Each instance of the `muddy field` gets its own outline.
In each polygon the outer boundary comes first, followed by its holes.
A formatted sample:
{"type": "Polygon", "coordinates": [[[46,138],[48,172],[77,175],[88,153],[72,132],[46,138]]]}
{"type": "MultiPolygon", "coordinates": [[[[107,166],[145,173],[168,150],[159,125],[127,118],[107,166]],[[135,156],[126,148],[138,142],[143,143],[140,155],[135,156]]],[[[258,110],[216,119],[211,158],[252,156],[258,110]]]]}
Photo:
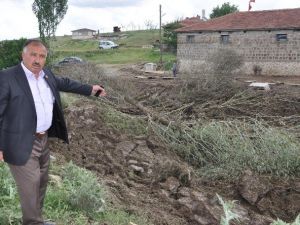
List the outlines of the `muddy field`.
{"type": "Polygon", "coordinates": [[[196,79],[188,81],[182,78],[172,79],[162,79],[164,75],[152,74],[147,74],[141,71],[139,65],[115,67],[102,68],[101,73],[116,76],[126,89],[127,94],[121,101],[116,99],[116,90],[122,93],[122,85],[108,86],[109,82],[105,80],[108,93],[107,99],[99,100],[92,98],[82,98],[70,107],[66,108],[65,113],[69,131],[70,142],[67,146],[53,139],[51,147],[56,157],[63,160],[71,160],[80,166],[96,172],[100,179],[109,189],[112,204],[129,212],[145,216],[155,225],[209,225],[220,224],[220,218],[223,211],[216,194],[222,196],[224,200],[237,200],[234,211],[243,216],[236,224],[265,225],[270,224],[273,219],[279,218],[288,222],[293,221],[300,212],[300,178],[275,178],[268,176],[259,176],[248,170],[244,171],[243,175],[233,182],[228,182],[220,180],[209,180],[196,175],[194,168],[178,156],[161,141],[155,134],[141,135],[134,136],[106,126],[104,116],[105,106],[114,106],[116,110],[124,113],[131,117],[143,118],[147,119],[149,115],[155,120],[161,123],[179,120],[191,121],[196,119],[217,120],[242,117],[249,118],[258,116],[275,126],[291,129],[300,136],[299,128],[300,120],[300,85],[300,78],[295,77],[287,79],[280,77],[246,77],[240,76],[234,80],[234,86],[216,85],[213,92],[204,92],[202,87],[211,87],[210,83],[204,84],[196,79]],[[241,97],[234,95],[236,85],[240,88],[250,89],[245,81],[254,80],[273,82],[271,91],[251,90],[248,95],[241,97]]]}

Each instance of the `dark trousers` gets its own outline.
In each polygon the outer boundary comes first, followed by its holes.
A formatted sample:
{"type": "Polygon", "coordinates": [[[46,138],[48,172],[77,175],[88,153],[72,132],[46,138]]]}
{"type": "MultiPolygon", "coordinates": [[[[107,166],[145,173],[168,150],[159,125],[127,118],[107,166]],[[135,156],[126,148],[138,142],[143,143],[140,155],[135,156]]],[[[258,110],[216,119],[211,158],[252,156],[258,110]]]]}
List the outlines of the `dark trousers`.
{"type": "Polygon", "coordinates": [[[14,178],[17,185],[18,191],[20,198],[21,206],[23,217],[23,225],[43,225],[42,211],[43,203],[47,187],[48,179],[48,172],[49,168],[50,154],[47,142],[47,135],[35,139],[33,146],[32,152],[30,157],[26,164],[22,166],[17,166],[9,164],[10,170],[14,178]]]}

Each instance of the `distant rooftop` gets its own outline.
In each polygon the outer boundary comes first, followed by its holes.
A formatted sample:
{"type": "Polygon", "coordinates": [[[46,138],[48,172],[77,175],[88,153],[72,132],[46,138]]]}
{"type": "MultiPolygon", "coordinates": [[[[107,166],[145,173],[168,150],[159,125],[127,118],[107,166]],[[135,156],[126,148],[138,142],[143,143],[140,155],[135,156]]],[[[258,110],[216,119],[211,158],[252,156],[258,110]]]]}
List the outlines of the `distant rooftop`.
{"type": "Polygon", "coordinates": [[[96,32],[96,30],[94,30],[86,28],[82,28],[80,29],[79,29],[71,31],[72,32],[76,32],[85,31],[89,31],[96,32]]]}

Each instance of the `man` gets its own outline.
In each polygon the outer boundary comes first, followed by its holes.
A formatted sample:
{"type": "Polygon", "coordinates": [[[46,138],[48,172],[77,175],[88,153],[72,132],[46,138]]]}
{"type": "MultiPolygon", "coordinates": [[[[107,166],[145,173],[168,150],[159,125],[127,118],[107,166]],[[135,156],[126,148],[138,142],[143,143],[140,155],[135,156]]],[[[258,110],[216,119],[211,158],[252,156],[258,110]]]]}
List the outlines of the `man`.
{"type": "Polygon", "coordinates": [[[173,77],[176,77],[177,73],[177,64],[178,63],[174,62],[172,68],[173,77]]]}
{"type": "Polygon", "coordinates": [[[44,44],[38,40],[28,40],[24,46],[22,54],[22,62],[18,65],[6,70],[0,71],[0,160],[7,163],[16,182],[20,199],[23,217],[23,225],[44,225],[50,223],[44,223],[42,216],[42,208],[47,186],[50,155],[47,143],[48,137],[57,137],[68,143],[68,136],[66,126],[63,115],[59,91],[70,92],[85,95],[93,95],[100,92],[100,96],[105,96],[107,92],[99,85],[92,86],[74,81],[67,78],[56,77],[52,72],[44,67],[47,55],[47,50],[44,44]]]}

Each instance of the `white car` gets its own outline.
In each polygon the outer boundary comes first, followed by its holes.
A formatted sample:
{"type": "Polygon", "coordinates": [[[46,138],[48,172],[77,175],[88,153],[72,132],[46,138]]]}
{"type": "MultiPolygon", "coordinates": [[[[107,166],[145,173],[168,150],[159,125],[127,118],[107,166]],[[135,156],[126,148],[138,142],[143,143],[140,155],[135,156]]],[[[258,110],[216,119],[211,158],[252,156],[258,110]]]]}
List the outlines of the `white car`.
{"type": "Polygon", "coordinates": [[[120,46],[112,41],[107,40],[103,40],[99,42],[99,48],[102,49],[114,49],[119,47],[120,46]]]}

